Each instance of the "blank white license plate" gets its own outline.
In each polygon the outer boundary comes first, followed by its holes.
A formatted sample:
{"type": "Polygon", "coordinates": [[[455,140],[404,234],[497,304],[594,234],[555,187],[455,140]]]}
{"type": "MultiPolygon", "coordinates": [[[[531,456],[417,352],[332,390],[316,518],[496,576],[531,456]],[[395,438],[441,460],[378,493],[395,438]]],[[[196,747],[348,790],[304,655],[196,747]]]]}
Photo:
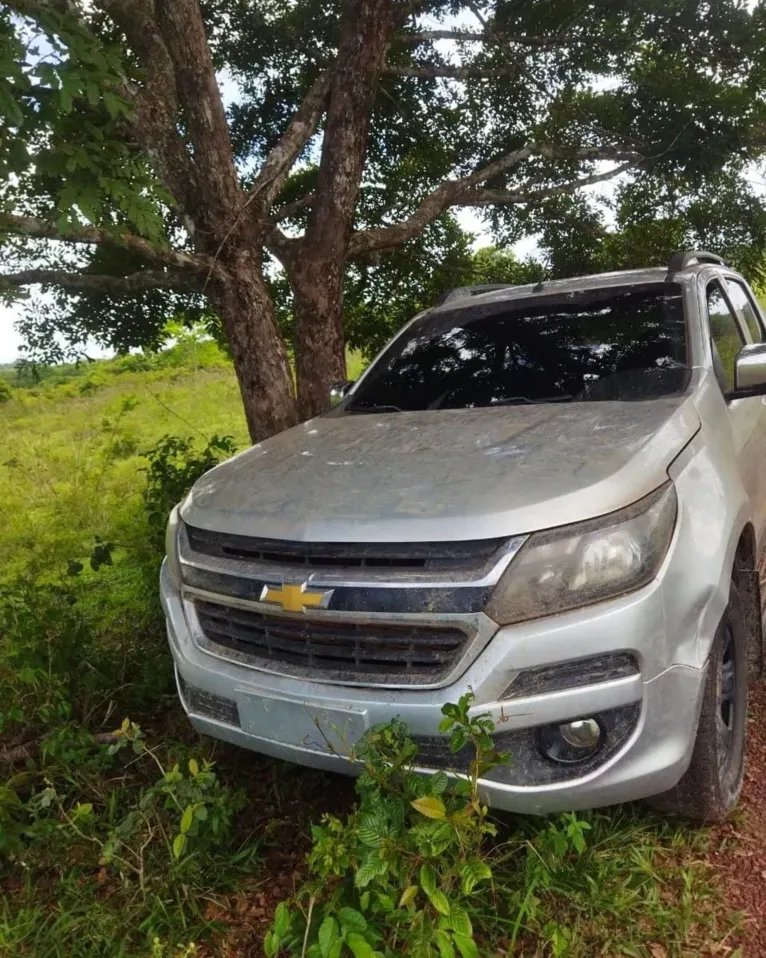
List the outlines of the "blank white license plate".
{"type": "Polygon", "coordinates": [[[247,733],[287,745],[346,755],[368,728],[367,712],[362,709],[348,708],[338,709],[319,706],[309,701],[273,697],[247,692],[236,692],[241,727],[247,733]]]}

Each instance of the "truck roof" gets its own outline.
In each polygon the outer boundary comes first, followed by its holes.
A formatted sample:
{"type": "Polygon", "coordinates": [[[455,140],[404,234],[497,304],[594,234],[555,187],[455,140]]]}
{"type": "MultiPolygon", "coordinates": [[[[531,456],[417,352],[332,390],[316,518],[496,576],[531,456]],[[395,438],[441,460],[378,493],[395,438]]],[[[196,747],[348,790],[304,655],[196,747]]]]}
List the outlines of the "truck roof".
{"type": "Polygon", "coordinates": [[[682,280],[682,274],[689,278],[707,266],[714,265],[725,266],[724,261],[717,255],[700,251],[687,251],[674,254],[667,267],[655,267],[607,272],[520,285],[504,284],[489,284],[460,287],[447,292],[436,305],[436,309],[447,306],[451,309],[480,303],[499,302],[536,295],[563,294],[588,289],[661,282],[667,279],[682,280]]]}

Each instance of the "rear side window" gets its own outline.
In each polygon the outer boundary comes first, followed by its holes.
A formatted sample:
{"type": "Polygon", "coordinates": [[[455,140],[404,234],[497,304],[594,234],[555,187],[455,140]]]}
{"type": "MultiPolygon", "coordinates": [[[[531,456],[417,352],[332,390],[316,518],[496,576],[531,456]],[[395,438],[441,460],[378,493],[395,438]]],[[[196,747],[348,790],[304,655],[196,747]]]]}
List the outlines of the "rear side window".
{"type": "Polygon", "coordinates": [[[726,287],[731,303],[743,319],[754,343],[760,343],[763,339],[761,324],[757,309],[744,285],[736,280],[726,279],[726,287]]]}
{"type": "Polygon", "coordinates": [[[715,369],[722,390],[726,392],[733,390],[735,382],[734,370],[736,358],[744,343],[744,338],[740,327],[725,298],[720,285],[716,282],[708,287],[707,296],[709,320],[715,369]]]}

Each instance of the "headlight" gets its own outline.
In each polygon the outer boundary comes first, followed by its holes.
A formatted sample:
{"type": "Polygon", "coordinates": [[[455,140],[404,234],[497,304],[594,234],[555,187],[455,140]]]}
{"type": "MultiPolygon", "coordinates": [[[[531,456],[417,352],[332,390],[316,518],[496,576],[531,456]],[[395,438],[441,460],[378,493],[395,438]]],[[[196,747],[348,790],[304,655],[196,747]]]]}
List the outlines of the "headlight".
{"type": "Polygon", "coordinates": [[[175,506],[170,514],[166,530],[165,544],[165,548],[167,559],[167,569],[170,577],[175,586],[180,589],[181,585],[181,573],[178,546],[178,536],[182,520],[180,518],[180,506],[175,506]]]}
{"type": "Polygon", "coordinates": [[[529,538],[501,578],[485,611],[498,624],[505,625],[577,608],[638,589],[654,579],[667,552],[674,530],[677,508],[676,493],[671,483],[667,483],[648,496],[627,508],[596,519],[535,534],[529,538]]]}

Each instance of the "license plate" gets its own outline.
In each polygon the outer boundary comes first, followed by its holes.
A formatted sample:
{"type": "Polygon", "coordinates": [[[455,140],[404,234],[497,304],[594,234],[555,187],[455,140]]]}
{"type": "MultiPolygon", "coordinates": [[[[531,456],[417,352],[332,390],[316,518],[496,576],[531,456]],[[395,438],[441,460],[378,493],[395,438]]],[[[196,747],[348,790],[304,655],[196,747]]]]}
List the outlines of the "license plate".
{"type": "Polygon", "coordinates": [[[324,707],[310,701],[269,696],[246,692],[236,692],[241,728],[247,733],[287,745],[328,753],[347,755],[368,728],[368,719],[366,710],[349,707],[341,709],[324,707]]]}

